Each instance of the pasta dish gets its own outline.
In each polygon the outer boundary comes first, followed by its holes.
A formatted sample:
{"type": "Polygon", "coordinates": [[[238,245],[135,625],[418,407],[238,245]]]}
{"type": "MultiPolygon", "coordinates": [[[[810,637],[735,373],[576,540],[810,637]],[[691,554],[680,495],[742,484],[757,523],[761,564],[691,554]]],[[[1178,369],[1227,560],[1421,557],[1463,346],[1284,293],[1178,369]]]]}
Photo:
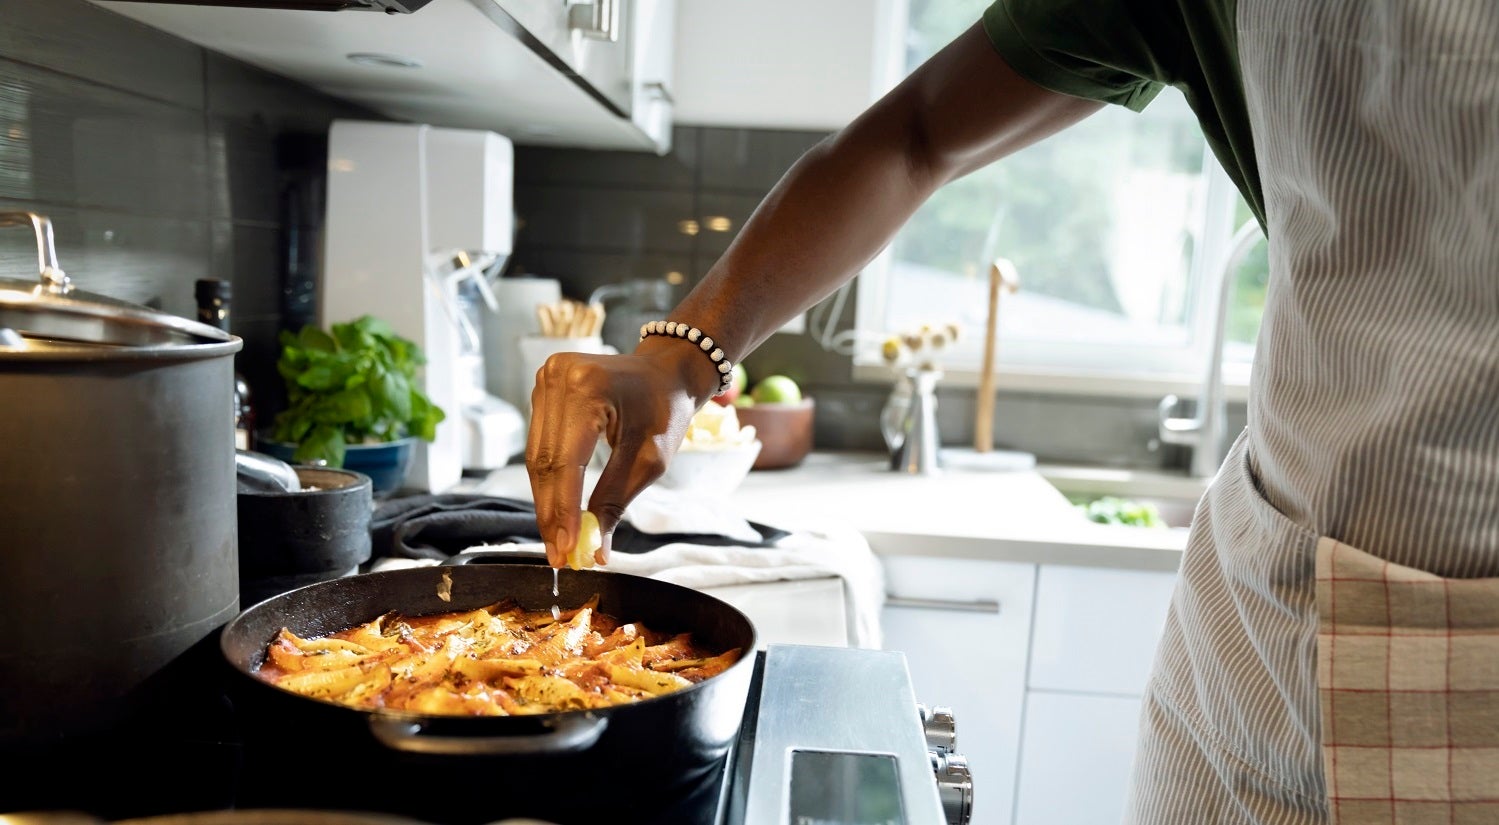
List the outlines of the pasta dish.
{"type": "Polygon", "coordinates": [[[688,634],[663,634],[638,623],[624,623],[597,611],[598,595],[571,612],[527,611],[509,600],[478,609],[419,616],[389,614],[322,638],[302,638],[283,627],[269,646],[266,661],[255,673],[262,680],[302,695],[364,709],[395,709],[428,714],[459,715],[522,715],[606,707],[634,702],[679,690],[723,672],[740,658],[739,648],[721,652],[705,650],[688,634]]]}

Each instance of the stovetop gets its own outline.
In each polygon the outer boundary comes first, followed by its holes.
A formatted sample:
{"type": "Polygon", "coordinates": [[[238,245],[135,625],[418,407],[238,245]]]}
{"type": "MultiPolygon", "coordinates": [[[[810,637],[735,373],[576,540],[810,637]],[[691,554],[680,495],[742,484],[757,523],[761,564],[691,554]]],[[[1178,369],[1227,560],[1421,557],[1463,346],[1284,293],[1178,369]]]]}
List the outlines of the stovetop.
{"type": "MultiPolygon", "coordinates": [[[[960,821],[972,799],[959,792],[967,772],[953,748],[951,718],[923,730],[932,714],[914,702],[903,656],[897,652],[773,645],[759,654],[741,735],[722,765],[666,796],[643,787],[640,797],[653,802],[630,820],[638,825],[735,825],[753,823],[880,825],[937,825],[960,821]]],[[[159,676],[153,698],[112,734],[35,748],[6,761],[17,766],[0,786],[0,812],[74,811],[108,822],[200,812],[290,808],[394,814],[434,825],[476,822],[472,809],[450,821],[440,803],[405,811],[388,802],[433,790],[402,786],[402,776],[370,775],[357,765],[335,775],[289,775],[282,747],[270,755],[243,735],[227,680],[238,676],[222,661],[213,635],[159,676]],[[310,807],[304,790],[327,786],[329,792],[310,807]]],[[[486,797],[481,786],[464,790],[486,802],[481,815],[497,822],[536,813],[513,811],[503,798],[486,797]]],[[[619,821],[620,800],[598,799],[596,810],[575,821],[619,821]]]]}

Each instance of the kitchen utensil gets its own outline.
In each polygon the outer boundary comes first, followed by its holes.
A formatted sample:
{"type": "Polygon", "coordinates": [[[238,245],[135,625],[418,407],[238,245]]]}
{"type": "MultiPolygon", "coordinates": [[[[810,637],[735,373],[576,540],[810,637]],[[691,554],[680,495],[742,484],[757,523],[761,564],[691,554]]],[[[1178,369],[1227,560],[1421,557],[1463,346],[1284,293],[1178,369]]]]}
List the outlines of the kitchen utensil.
{"type": "Polygon", "coordinates": [[[236,452],[236,467],[239,493],[298,492],[301,488],[301,482],[294,468],[286,462],[266,454],[239,448],[236,452]]]}
{"type": "Polygon", "coordinates": [[[237,498],[240,595],[241,605],[253,605],[269,597],[309,584],[355,573],[372,555],[370,524],[373,511],[373,484],[369,476],[351,470],[301,466],[292,469],[299,490],[241,490],[237,498]]]}
{"type": "Polygon", "coordinates": [[[13,331],[0,356],[0,495],[0,627],[23,628],[0,641],[0,680],[6,691],[0,706],[0,745],[22,745],[105,730],[124,717],[149,689],[149,678],[238,612],[232,355],[243,347],[240,339],[204,324],[77,289],[57,262],[49,219],[33,212],[0,212],[0,226],[29,225],[36,236],[40,281],[0,280],[0,327],[13,331]]]}
{"type": "Polygon", "coordinates": [[[405,791],[379,794],[382,810],[423,819],[440,803],[445,822],[486,823],[500,804],[513,816],[575,822],[602,798],[618,802],[617,822],[649,821],[640,812],[658,796],[665,799],[719,770],[743,718],[758,637],[752,623],[741,611],[703,592],[649,578],[593,570],[560,572],[560,596],[552,596],[553,571],[543,564],[465,564],[469,557],[455,557],[456,564],[361,574],[303,587],[253,606],[226,624],[220,639],[222,655],[239,677],[232,680],[236,711],[243,714],[248,746],[285,754],[277,760],[277,775],[300,779],[276,785],[280,804],[317,808],[328,793],[369,785],[373,777],[399,777],[405,791]],[[283,626],[302,636],[321,636],[392,611],[414,615],[478,608],[511,597],[530,610],[583,603],[598,593],[600,611],[662,631],[691,632],[713,649],[740,648],[744,657],[727,671],[693,686],[636,703],[592,710],[505,717],[463,717],[366,711],[302,696],[264,682],[254,675],[271,640],[283,626]]]}
{"type": "Polygon", "coordinates": [[[536,309],[540,334],[545,337],[574,338],[588,338],[600,336],[606,314],[601,303],[584,304],[570,300],[565,300],[550,304],[538,304],[536,309]]]}

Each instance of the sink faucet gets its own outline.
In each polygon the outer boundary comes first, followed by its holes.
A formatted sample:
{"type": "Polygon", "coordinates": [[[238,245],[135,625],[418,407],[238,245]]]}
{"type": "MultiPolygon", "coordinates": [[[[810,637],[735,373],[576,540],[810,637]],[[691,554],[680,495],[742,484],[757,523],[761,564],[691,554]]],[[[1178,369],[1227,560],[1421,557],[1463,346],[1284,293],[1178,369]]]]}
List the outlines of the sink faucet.
{"type": "Polygon", "coordinates": [[[1192,477],[1207,478],[1216,474],[1226,455],[1228,446],[1222,367],[1229,299],[1235,274],[1249,252],[1264,236],[1257,222],[1251,219],[1238,229],[1230,243],[1230,249],[1221,269],[1217,292],[1211,299],[1217,303],[1211,308],[1214,319],[1210,341],[1210,354],[1192,418],[1172,417],[1180,400],[1175,394],[1167,395],[1161,400],[1158,410],[1158,438],[1165,443],[1187,445],[1193,448],[1189,472],[1192,477]]]}

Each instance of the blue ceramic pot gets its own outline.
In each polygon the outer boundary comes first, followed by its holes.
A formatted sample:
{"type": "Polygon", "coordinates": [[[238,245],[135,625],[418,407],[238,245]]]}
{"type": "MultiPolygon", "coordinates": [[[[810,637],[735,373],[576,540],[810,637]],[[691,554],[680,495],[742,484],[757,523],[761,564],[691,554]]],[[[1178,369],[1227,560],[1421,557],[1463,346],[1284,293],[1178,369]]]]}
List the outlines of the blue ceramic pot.
{"type": "MultiPolygon", "coordinates": [[[[354,471],[368,476],[372,483],[372,492],[377,495],[398,490],[403,485],[410,467],[415,445],[418,439],[413,436],[396,441],[370,445],[347,445],[343,469],[354,471]]],[[[292,463],[296,445],[262,439],[255,445],[258,451],[287,462],[292,463]]]]}

